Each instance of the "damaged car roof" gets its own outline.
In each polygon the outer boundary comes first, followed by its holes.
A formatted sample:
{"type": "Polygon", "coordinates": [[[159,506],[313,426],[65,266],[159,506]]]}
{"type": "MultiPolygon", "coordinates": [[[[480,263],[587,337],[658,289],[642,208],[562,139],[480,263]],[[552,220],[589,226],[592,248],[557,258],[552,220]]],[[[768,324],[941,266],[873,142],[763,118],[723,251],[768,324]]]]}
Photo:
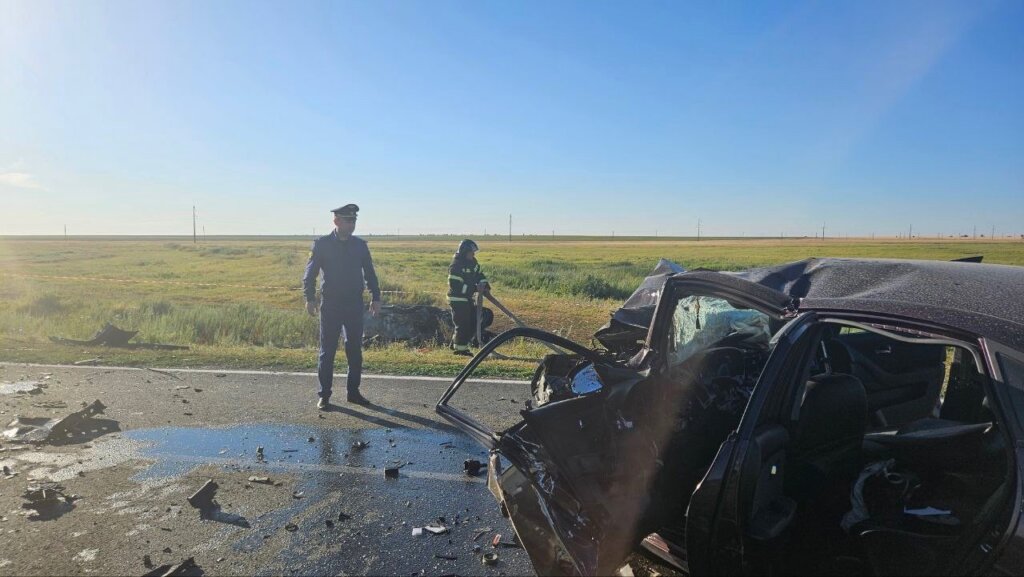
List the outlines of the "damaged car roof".
{"type": "Polygon", "coordinates": [[[965,330],[1019,349],[1024,347],[1024,267],[958,262],[888,259],[813,258],[801,261],[729,274],[751,281],[801,299],[800,309],[875,312],[922,320],[965,330]]]}
{"type": "MultiPolygon", "coordinates": [[[[911,318],[964,330],[1024,350],[1024,267],[986,264],[968,261],[946,261],[882,259],[811,258],[806,260],[736,272],[720,272],[726,276],[750,281],[801,300],[799,309],[872,312],[911,318]]],[[[611,344],[618,330],[646,330],[652,319],[656,303],[667,280],[688,273],[684,268],[663,258],[651,274],[596,335],[607,346],[611,344]]],[[[713,272],[695,268],[690,273],[713,272]]]]}

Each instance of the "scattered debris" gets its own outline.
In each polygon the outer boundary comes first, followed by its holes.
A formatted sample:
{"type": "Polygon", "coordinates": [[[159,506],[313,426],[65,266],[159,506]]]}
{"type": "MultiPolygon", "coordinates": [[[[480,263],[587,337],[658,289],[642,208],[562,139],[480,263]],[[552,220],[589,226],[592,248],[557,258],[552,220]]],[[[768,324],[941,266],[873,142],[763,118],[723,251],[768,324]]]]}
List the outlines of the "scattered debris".
{"type": "Polygon", "coordinates": [[[23,496],[28,502],[22,504],[22,508],[36,511],[35,515],[30,515],[29,520],[50,520],[55,519],[74,508],[73,501],[77,499],[75,495],[67,496],[63,494],[64,487],[56,483],[49,482],[29,485],[23,496]]]}
{"type": "Polygon", "coordinates": [[[416,537],[424,535],[423,534],[423,528],[419,527],[414,527],[412,530],[412,536],[416,537]]]}
{"type": "Polygon", "coordinates": [[[352,448],[355,450],[362,450],[368,447],[369,446],[369,442],[363,441],[356,441],[352,443],[352,448]]]}
{"type": "Polygon", "coordinates": [[[464,471],[467,475],[474,476],[478,475],[483,465],[479,460],[473,459],[469,459],[464,461],[464,471]]]}
{"type": "Polygon", "coordinates": [[[351,517],[351,516],[343,512],[340,512],[338,516],[338,520],[341,521],[345,521],[352,518],[351,517]]]}
{"type": "Polygon", "coordinates": [[[174,350],[189,350],[188,346],[144,343],[131,343],[127,342],[137,335],[139,331],[126,331],[119,328],[110,323],[106,323],[104,327],[97,332],[91,340],[77,340],[60,337],[50,336],[50,340],[55,343],[79,346],[102,346],[135,349],[174,350]]]}
{"type": "Polygon", "coordinates": [[[269,485],[273,484],[268,477],[250,476],[247,480],[254,483],[265,484],[269,485]]]}
{"type": "Polygon", "coordinates": [[[223,378],[227,376],[225,373],[218,373],[214,375],[216,376],[214,377],[223,378]]]}
{"type": "Polygon", "coordinates": [[[489,527],[483,529],[479,529],[473,538],[474,542],[480,540],[478,539],[493,529],[489,527]]]}
{"type": "Polygon", "coordinates": [[[39,402],[33,403],[30,405],[37,408],[52,409],[59,409],[68,408],[68,406],[65,402],[61,401],[43,401],[39,402]]]}
{"type": "Polygon", "coordinates": [[[394,479],[395,478],[399,478],[399,473],[400,467],[386,467],[385,470],[385,477],[394,479]]]}
{"type": "Polygon", "coordinates": [[[143,558],[143,564],[145,568],[153,568],[153,564],[151,559],[149,555],[144,555],[143,558]]]}
{"type": "Polygon", "coordinates": [[[98,357],[97,358],[85,359],[73,362],[72,364],[76,366],[86,365],[90,365],[99,363],[102,359],[98,357]]]}
{"type": "Polygon", "coordinates": [[[290,523],[285,525],[285,530],[289,532],[294,532],[298,530],[298,526],[292,523],[290,523]]]}
{"type": "Polygon", "coordinates": [[[496,553],[486,553],[482,556],[481,560],[484,565],[492,566],[497,564],[499,558],[496,553]]]}
{"type": "Polygon", "coordinates": [[[328,519],[324,521],[326,522],[325,523],[327,528],[332,528],[334,527],[334,523],[332,520],[328,519]]]}
{"type": "Polygon", "coordinates": [[[441,559],[445,560],[456,561],[458,556],[452,555],[435,553],[433,556],[436,559],[441,559]]]}
{"type": "Polygon", "coordinates": [[[200,509],[201,511],[213,509],[215,506],[214,498],[219,485],[212,479],[210,479],[191,496],[187,499],[190,505],[195,508],[200,509]]]}
{"type": "Polygon", "coordinates": [[[472,549],[473,553],[478,554],[481,552],[482,548],[478,545],[474,545],[472,549]]]}
{"type": "Polygon", "coordinates": [[[316,439],[312,436],[311,436],[306,440],[310,443],[314,443],[316,439]]]}
{"type": "Polygon", "coordinates": [[[292,495],[294,499],[301,499],[304,497],[304,493],[300,491],[295,491],[292,495]]]}
{"type": "Polygon", "coordinates": [[[445,534],[449,532],[448,528],[444,525],[432,523],[427,525],[422,529],[432,534],[437,535],[445,534]]]}
{"type": "Polygon", "coordinates": [[[89,419],[98,414],[102,414],[107,407],[97,400],[90,404],[86,405],[80,410],[61,418],[48,420],[17,418],[8,425],[8,429],[2,432],[2,436],[12,441],[20,443],[42,443],[48,441],[64,441],[69,438],[73,439],[77,436],[85,435],[90,429],[89,419]]]}
{"type": "Polygon", "coordinates": [[[41,387],[45,386],[40,381],[19,381],[18,382],[4,383],[0,383],[0,394],[22,394],[26,393],[31,394],[38,394],[42,392],[41,387]]]}
{"type": "Polygon", "coordinates": [[[203,571],[195,562],[194,557],[191,557],[176,565],[162,565],[143,575],[143,577],[182,577],[203,575],[203,571]]]}
{"type": "Polygon", "coordinates": [[[258,462],[264,462],[265,460],[264,447],[258,445],[257,450],[256,458],[258,462]]]}

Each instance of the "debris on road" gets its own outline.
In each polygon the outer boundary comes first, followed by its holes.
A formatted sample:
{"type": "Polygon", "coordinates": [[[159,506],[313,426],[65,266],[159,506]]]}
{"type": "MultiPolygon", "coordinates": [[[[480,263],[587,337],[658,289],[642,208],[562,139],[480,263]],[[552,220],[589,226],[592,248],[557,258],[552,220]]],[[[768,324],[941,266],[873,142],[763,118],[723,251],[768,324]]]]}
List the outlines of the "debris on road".
{"type": "Polygon", "coordinates": [[[61,401],[40,401],[42,402],[31,403],[31,406],[38,408],[51,409],[59,409],[68,408],[68,406],[65,402],[61,401]]]}
{"type": "Polygon", "coordinates": [[[101,362],[102,358],[98,357],[95,358],[85,359],[73,362],[72,364],[76,366],[86,365],[90,365],[95,364],[101,362]]]}
{"type": "Polygon", "coordinates": [[[300,491],[295,491],[292,495],[294,499],[301,499],[304,497],[304,493],[300,491]]]}
{"type": "Polygon", "coordinates": [[[352,443],[352,448],[355,450],[362,450],[368,447],[369,446],[369,442],[363,441],[356,441],[352,443]]]}
{"type": "Polygon", "coordinates": [[[499,558],[496,553],[486,553],[482,556],[481,560],[484,565],[492,566],[497,564],[499,558]]]}
{"type": "MultiPolygon", "coordinates": [[[[102,414],[107,407],[97,400],[87,406],[62,418],[45,420],[41,419],[17,418],[8,425],[8,429],[2,432],[2,436],[14,442],[23,443],[66,442],[85,435],[89,432],[100,432],[92,428],[90,418],[98,414],[102,414]]],[[[109,427],[100,427],[103,432],[112,432],[109,427]]]]}
{"type": "Polygon", "coordinates": [[[438,535],[445,534],[449,532],[448,528],[442,524],[431,523],[422,528],[426,531],[434,535],[438,535]]]}
{"type": "Polygon", "coordinates": [[[23,496],[27,502],[22,504],[22,509],[35,510],[36,514],[28,516],[30,520],[50,520],[55,519],[75,508],[73,502],[78,498],[74,495],[68,496],[63,493],[64,487],[56,483],[50,482],[29,485],[23,496]]]}
{"type": "Polygon", "coordinates": [[[478,539],[493,529],[489,527],[483,529],[479,529],[473,538],[474,542],[480,540],[478,539]]]}
{"type": "Polygon", "coordinates": [[[268,477],[250,476],[248,479],[248,481],[261,484],[272,485],[273,483],[268,477]]]}
{"type": "Polygon", "coordinates": [[[264,448],[263,446],[258,446],[257,448],[257,452],[256,456],[257,462],[261,462],[261,463],[265,461],[265,457],[264,448]]]}
{"type": "Polygon", "coordinates": [[[399,473],[400,467],[386,467],[385,470],[385,478],[390,478],[392,479],[399,478],[399,473]]]}
{"type": "Polygon", "coordinates": [[[341,521],[345,521],[352,518],[351,517],[351,516],[343,512],[340,512],[338,516],[338,520],[341,521]]]}
{"type": "Polygon", "coordinates": [[[432,556],[436,559],[441,559],[446,560],[455,561],[458,559],[456,555],[442,554],[436,553],[432,556]]]}
{"type": "Polygon", "coordinates": [[[195,563],[194,557],[191,557],[180,563],[175,565],[162,565],[143,575],[143,577],[180,577],[199,576],[204,574],[201,568],[195,563]]]}
{"type": "Polygon", "coordinates": [[[187,500],[192,507],[205,511],[212,510],[215,506],[214,498],[219,485],[212,479],[210,479],[191,496],[187,500]]]}
{"type": "Polygon", "coordinates": [[[311,436],[306,440],[310,443],[314,443],[316,439],[312,436],[311,436]]]}
{"type": "Polygon", "coordinates": [[[285,525],[285,530],[289,532],[294,532],[298,530],[298,526],[297,525],[292,523],[289,523],[285,525]]]}
{"type": "Polygon", "coordinates": [[[416,537],[424,535],[423,534],[423,528],[419,527],[414,527],[412,530],[412,536],[416,537]]]}
{"type": "Polygon", "coordinates": [[[480,472],[483,465],[479,460],[473,459],[469,459],[464,461],[464,471],[467,475],[472,476],[477,476],[480,472]]]}

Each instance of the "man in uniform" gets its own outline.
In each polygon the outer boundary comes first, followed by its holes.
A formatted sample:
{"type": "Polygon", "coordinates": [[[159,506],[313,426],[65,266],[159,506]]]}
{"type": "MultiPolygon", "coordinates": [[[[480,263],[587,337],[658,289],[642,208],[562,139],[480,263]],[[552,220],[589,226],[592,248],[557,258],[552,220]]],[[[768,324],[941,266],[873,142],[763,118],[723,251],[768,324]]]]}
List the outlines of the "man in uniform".
{"type": "MultiPolygon", "coordinates": [[[[486,294],[490,292],[490,286],[475,256],[479,249],[476,243],[468,238],[460,243],[457,251],[454,255],[448,272],[449,290],[447,296],[451,308],[455,331],[452,347],[454,353],[458,355],[471,356],[469,342],[475,338],[476,324],[476,309],[473,298],[478,290],[486,294]]],[[[487,328],[493,321],[493,312],[483,307],[482,311],[481,328],[487,328]]]]}
{"type": "Polygon", "coordinates": [[[363,239],[353,236],[359,207],[353,203],[333,210],[335,231],[314,241],[303,279],[303,285],[307,312],[312,316],[320,315],[320,346],[318,362],[319,397],[318,408],[327,410],[332,392],[334,361],[341,334],[345,333],[345,352],[348,364],[347,389],[347,402],[366,405],[368,401],[359,392],[362,364],[363,315],[364,311],[363,292],[367,287],[371,294],[370,312],[374,317],[379,313],[381,294],[378,281],[367,244],[363,239]],[[321,303],[316,302],[316,280],[322,270],[321,303]]]}

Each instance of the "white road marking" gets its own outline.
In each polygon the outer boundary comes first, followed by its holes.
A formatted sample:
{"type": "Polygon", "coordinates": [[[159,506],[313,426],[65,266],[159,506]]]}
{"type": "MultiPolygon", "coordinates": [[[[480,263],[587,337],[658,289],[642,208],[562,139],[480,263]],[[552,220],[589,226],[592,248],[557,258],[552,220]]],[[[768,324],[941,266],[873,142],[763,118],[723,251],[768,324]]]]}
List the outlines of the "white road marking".
{"type": "MultiPolygon", "coordinates": [[[[318,373],[306,372],[263,371],[218,369],[197,369],[150,367],[135,367],[92,365],[66,365],[23,363],[2,363],[3,366],[57,369],[106,370],[123,371],[144,371],[151,369],[173,373],[196,374],[262,375],[267,376],[301,376],[316,377],[318,373]]],[[[369,374],[363,373],[362,378],[371,380],[375,379],[386,380],[411,381],[453,382],[454,378],[426,376],[386,375],[369,374]]],[[[528,384],[528,381],[505,379],[469,379],[474,383],[509,384],[528,384]]],[[[335,378],[345,378],[348,373],[336,373],[335,378]]]]}

